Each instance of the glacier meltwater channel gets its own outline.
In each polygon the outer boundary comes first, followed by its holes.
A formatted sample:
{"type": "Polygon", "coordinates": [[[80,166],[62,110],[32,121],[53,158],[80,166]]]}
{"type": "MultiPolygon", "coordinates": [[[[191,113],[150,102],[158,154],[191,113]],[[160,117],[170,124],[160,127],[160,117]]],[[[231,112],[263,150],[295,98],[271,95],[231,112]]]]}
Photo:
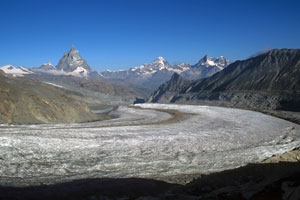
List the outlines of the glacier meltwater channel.
{"type": "Polygon", "coordinates": [[[217,107],[184,105],[146,104],[141,104],[134,107],[121,106],[111,114],[119,118],[110,120],[89,123],[46,125],[17,125],[13,126],[5,125],[0,125],[0,184],[16,186],[47,184],[69,181],[77,179],[110,177],[114,178],[137,177],[165,179],[164,177],[193,174],[201,174],[233,168],[249,163],[258,162],[270,156],[288,151],[300,145],[300,126],[287,121],[252,111],[217,107]],[[168,110],[174,110],[184,117],[172,121],[172,112],[164,112],[168,110]]]}

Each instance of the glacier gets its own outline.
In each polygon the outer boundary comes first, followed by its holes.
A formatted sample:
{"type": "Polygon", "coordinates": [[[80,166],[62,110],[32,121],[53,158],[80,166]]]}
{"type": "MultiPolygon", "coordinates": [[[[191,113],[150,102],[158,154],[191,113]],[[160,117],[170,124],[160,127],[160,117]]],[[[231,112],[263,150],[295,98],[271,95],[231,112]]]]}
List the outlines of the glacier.
{"type": "Polygon", "coordinates": [[[95,178],[121,178],[136,177],[169,180],[168,177],[184,175],[203,174],[225,170],[261,161],[273,155],[280,154],[300,146],[300,126],[290,122],[260,113],[246,110],[207,106],[164,104],[139,104],[132,106],[120,106],[109,113],[116,118],[110,120],[86,123],[61,124],[23,125],[10,125],[4,124],[0,125],[0,185],[11,186],[23,186],[59,183],[78,179],[95,178]],[[172,120],[174,113],[170,111],[175,111],[184,117],[178,120],[172,120]]]}

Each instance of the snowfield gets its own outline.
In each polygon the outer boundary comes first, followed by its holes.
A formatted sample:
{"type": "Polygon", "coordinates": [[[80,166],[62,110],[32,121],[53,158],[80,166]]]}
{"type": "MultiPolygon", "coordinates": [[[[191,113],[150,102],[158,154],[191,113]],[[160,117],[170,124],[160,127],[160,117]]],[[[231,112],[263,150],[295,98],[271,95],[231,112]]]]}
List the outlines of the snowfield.
{"type": "Polygon", "coordinates": [[[138,177],[162,179],[172,176],[208,173],[237,167],[249,163],[258,162],[275,154],[279,154],[300,146],[300,126],[280,119],[259,113],[245,110],[205,106],[150,104],[140,104],[135,107],[122,106],[110,113],[118,118],[110,120],[88,123],[48,125],[23,125],[9,126],[4,124],[0,126],[0,184],[16,186],[47,184],[69,181],[74,179],[112,177],[118,178],[125,177],[138,177]],[[183,119],[172,121],[172,114],[163,111],[176,110],[185,114],[183,119]]]}

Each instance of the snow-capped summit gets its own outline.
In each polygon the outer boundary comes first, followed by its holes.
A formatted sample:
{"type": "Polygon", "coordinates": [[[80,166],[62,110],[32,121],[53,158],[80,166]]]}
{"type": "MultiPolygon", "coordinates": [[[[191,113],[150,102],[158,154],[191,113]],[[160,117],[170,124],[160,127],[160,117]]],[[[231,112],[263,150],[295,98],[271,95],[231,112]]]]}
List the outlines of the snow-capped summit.
{"type": "Polygon", "coordinates": [[[180,74],[181,76],[187,79],[194,79],[205,78],[213,75],[218,72],[222,70],[230,64],[230,61],[226,59],[226,58],[222,56],[218,58],[214,58],[207,55],[204,56],[204,57],[199,60],[199,62],[194,65],[192,65],[190,69],[180,74]]]}
{"type": "Polygon", "coordinates": [[[145,76],[149,76],[152,74],[157,72],[158,71],[167,69],[171,67],[171,65],[162,57],[157,57],[153,62],[146,64],[140,65],[142,66],[134,67],[129,69],[129,72],[141,77],[145,76]]]}
{"type": "Polygon", "coordinates": [[[228,66],[231,62],[223,56],[221,56],[215,60],[215,63],[219,63],[217,64],[221,67],[223,67],[223,69],[228,66]]]}
{"type": "Polygon", "coordinates": [[[22,66],[18,67],[17,68],[12,65],[6,65],[1,67],[0,68],[0,69],[4,71],[6,74],[14,76],[22,76],[26,74],[32,74],[33,72],[25,67],[22,66]]]}
{"type": "Polygon", "coordinates": [[[156,58],[154,62],[157,63],[159,63],[164,64],[168,62],[162,57],[160,56],[156,58]]]}
{"type": "Polygon", "coordinates": [[[59,70],[63,70],[65,72],[72,72],[78,68],[79,67],[86,69],[89,72],[93,71],[92,70],[85,60],[81,57],[77,49],[76,50],[74,46],[71,47],[70,51],[66,52],[62,58],[60,60],[57,66],[55,67],[59,70]]]}
{"type": "Polygon", "coordinates": [[[204,67],[202,66],[207,67],[216,67],[220,69],[221,70],[228,66],[230,64],[229,60],[228,60],[222,56],[218,58],[214,58],[210,57],[207,55],[206,55],[202,58],[201,58],[197,64],[191,67],[204,67]]]}
{"type": "Polygon", "coordinates": [[[214,60],[215,59],[213,59],[206,54],[202,59],[199,59],[201,60],[197,63],[199,64],[207,66],[211,66],[215,65],[214,60]]]}
{"type": "Polygon", "coordinates": [[[55,70],[56,69],[54,65],[49,61],[50,62],[48,62],[44,64],[39,67],[40,70],[55,70]]]}

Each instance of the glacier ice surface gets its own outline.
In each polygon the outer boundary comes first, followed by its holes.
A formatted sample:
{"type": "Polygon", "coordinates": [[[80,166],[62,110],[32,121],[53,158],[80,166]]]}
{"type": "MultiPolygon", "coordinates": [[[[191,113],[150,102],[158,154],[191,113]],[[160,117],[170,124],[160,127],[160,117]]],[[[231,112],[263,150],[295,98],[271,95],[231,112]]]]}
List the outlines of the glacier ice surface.
{"type": "Polygon", "coordinates": [[[163,179],[168,176],[179,175],[208,173],[237,167],[250,163],[258,162],[275,154],[279,154],[300,146],[300,126],[287,121],[256,112],[244,110],[227,108],[205,106],[164,104],[139,104],[134,107],[121,106],[111,114],[119,118],[104,121],[72,124],[40,125],[0,125],[0,185],[16,185],[20,186],[57,183],[76,179],[109,177],[113,178],[138,177],[163,179]],[[171,114],[162,111],[170,109],[186,113],[184,119],[170,123],[159,123],[172,118],[171,114]]]}

